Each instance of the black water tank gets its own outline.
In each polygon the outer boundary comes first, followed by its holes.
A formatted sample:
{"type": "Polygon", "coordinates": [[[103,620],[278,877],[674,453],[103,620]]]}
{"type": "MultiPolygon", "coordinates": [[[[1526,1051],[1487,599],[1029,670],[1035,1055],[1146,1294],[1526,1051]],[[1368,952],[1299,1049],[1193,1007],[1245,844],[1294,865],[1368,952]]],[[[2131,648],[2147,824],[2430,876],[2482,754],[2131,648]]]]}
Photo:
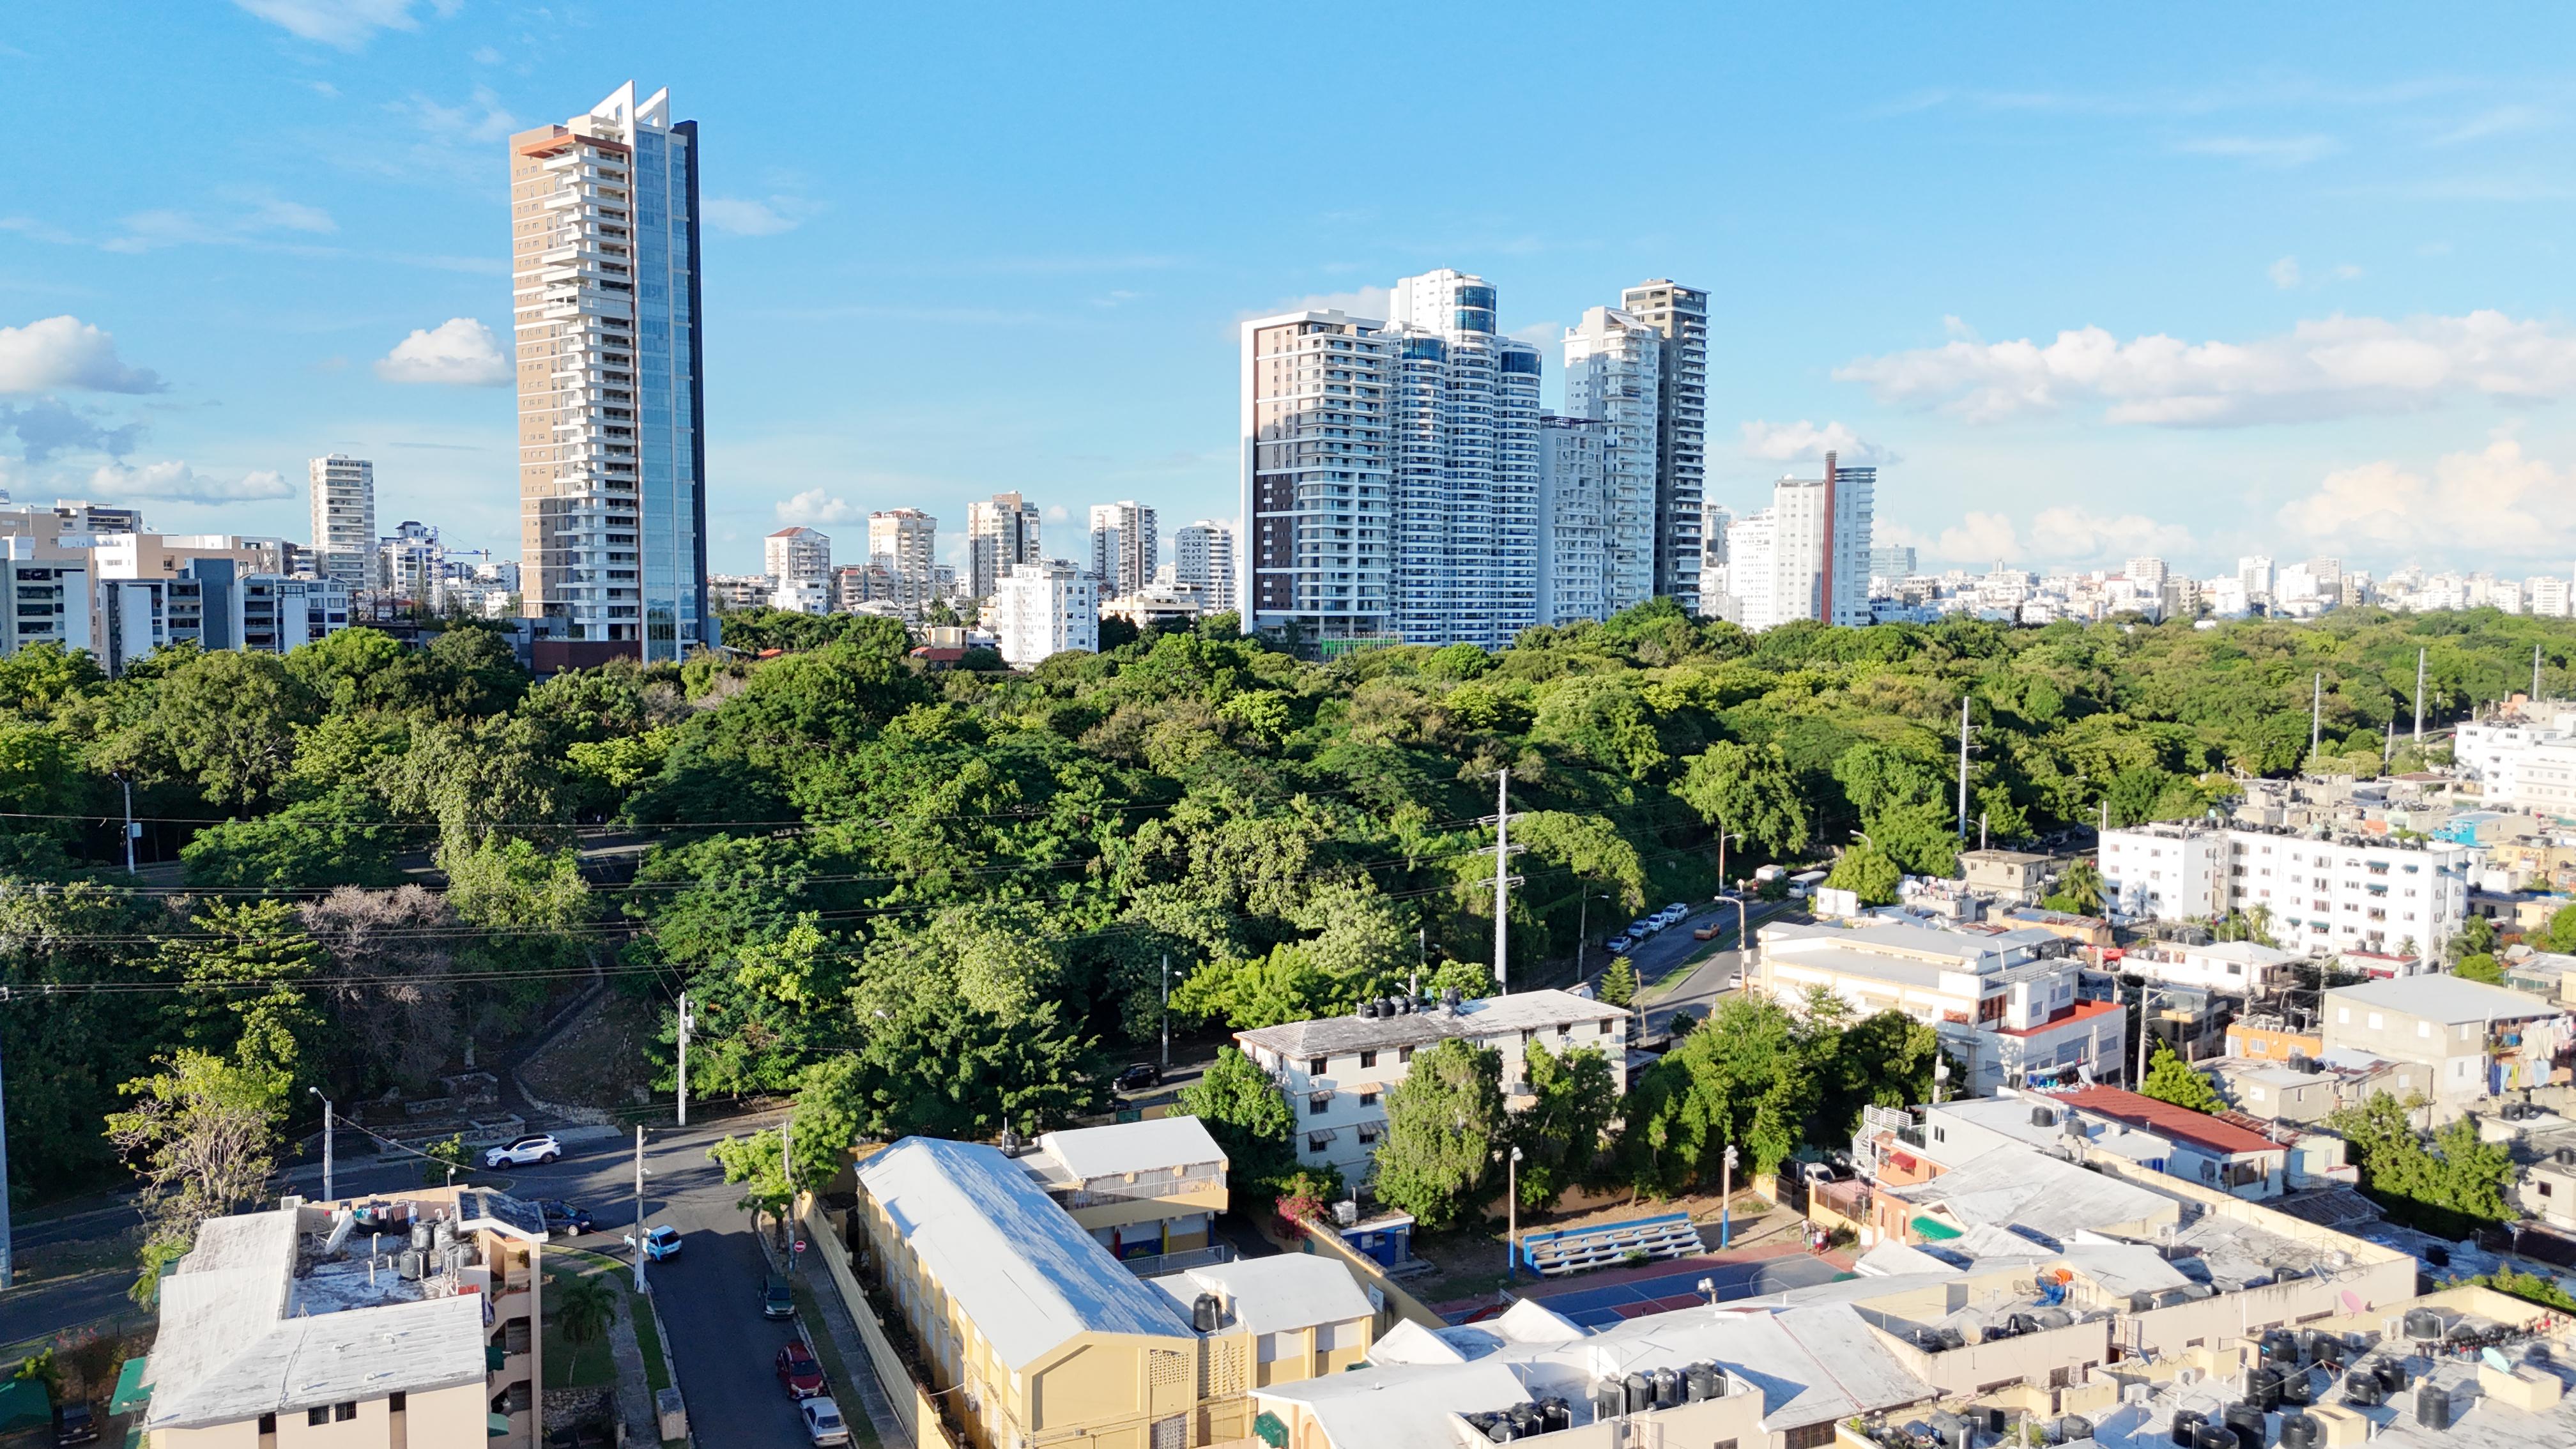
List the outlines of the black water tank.
{"type": "Polygon", "coordinates": [[[1685,1371],[1685,1394],[1688,1402],[1701,1402],[1718,1396],[1716,1370],[1712,1363],[1698,1362],[1689,1365],[1685,1371]]]}
{"type": "Polygon", "coordinates": [[[2375,1367],[2375,1372],[2384,1391],[2392,1396],[2408,1387],[2412,1379],[2407,1363],[2403,1358],[2383,1358],[2375,1367]]]}
{"type": "Polygon", "coordinates": [[[2319,1420],[2305,1414],[2293,1414],[2283,1417],[2278,1438],[2279,1449],[2316,1449],[2322,1438],[2322,1427],[2319,1420]]]}
{"type": "Polygon", "coordinates": [[[2375,1374],[2367,1370],[2356,1370],[2346,1375],[2343,1390],[2346,1403],[2361,1407],[2373,1407],[2385,1402],[2388,1392],[2375,1374]]]}
{"type": "Polygon", "coordinates": [[[2091,1420],[2081,1416],[2067,1415],[2055,1421],[2054,1429],[2057,1442],[2064,1444],[2077,1443],[2093,1437],[2096,1428],[2091,1420]]]}
{"type": "MultiPolygon", "coordinates": [[[[2432,1267],[2447,1267],[2450,1263],[2450,1251],[2445,1245],[2427,1245],[2424,1251],[2425,1260],[2432,1267]]],[[[2438,1324],[2438,1313],[2433,1315],[2438,1324]]],[[[2416,1310],[2420,1312],[2429,1312],[2429,1310],[2416,1310]]]]}
{"type": "Polygon", "coordinates": [[[2248,1449],[2261,1449],[2267,1438],[2266,1414],[2262,1408],[2249,1403],[2227,1405],[2223,1412],[2225,1425],[2236,1432],[2248,1449]]]}
{"type": "Polygon", "coordinates": [[[2206,1416],[2198,1410],[2183,1409],[2177,1411],[2172,1420],[2170,1436],[2172,1443],[2180,1449],[2192,1449],[2196,1446],[2199,1432],[2207,1423],[2206,1416]]]}
{"type": "Polygon", "coordinates": [[[1562,1397],[1550,1397],[1539,1404],[1545,1432],[1557,1432],[1573,1427],[1573,1415],[1570,1402],[1562,1397]]]}
{"type": "Polygon", "coordinates": [[[2274,1329],[2266,1332],[2262,1337],[2260,1355],[2265,1362],[2276,1364],[2297,1364],[2301,1357],[2300,1346],[2297,1334],[2285,1329],[2274,1329]]]}
{"type": "Polygon", "coordinates": [[[2246,1402],[2262,1412],[2278,1408],[2283,1396],[2281,1371],[2272,1367],[2257,1366],[2247,1372],[2246,1402]]]}
{"type": "Polygon", "coordinates": [[[1999,1435],[2005,1434],[2007,1426],[2007,1415],[2004,1409],[1997,1407],[1989,1407],[1985,1412],[1985,1427],[1989,1432],[1999,1435]]]}
{"type": "Polygon", "coordinates": [[[2279,1398],[2274,1407],[2286,1406],[2303,1407],[2314,1403],[2314,1386],[2311,1369],[2294,1368],[2285,1371],[2281,1381],[2279,1398]]]}
{"type": "Polygon", "coordinates": [[[2446,1430],[2452,1425],[2452,1402],[2450,1392],[2428,1377],[2419,1387],[2415,1399],[2415,1413],[2420,1425],[2433,1430],[2446,1430]]]}
{"type": "Polygon", "coordinates": [[[1221,1327],[1221,1304],[1216,1295],[1203,1293],[1196,1296],[1193,1302],[1192,1317],[1194,1331],[1201,1333],[1214,1333],[1221,1327]]]}
{"type": "Polygon", "coordinates": [[[1656,1408],[1667,1408],[1675,1406],[1682,1402],[1681,1378],[1678,1372],[1669,1366],[1653,1370],[1654,1400],[1656,1408]]]}
{"type": "Polygon", "coordinates": [[[1511,1442],[1521,1437],[1509,1416],[1497,1414],[1487,1428],[1486,1437],[1490,1442],[1501,1443],[1511,1442]]]}
{"type": "Polygon", "coordinates": [[[2220,1424],[2205,1424],[2196,1432],[2194,1449],[2260,1449],[2260,1445],[2246,1446],[2234,1430],[2220,1424]]]}
{"type": "Polygon", "coordinates": [[[1643,1373],[1630,1373],[1624,1380],[1627,1412],[1632,1413],[1644,1412],[1653,1406],[1653,1392],[1652,1381],[1643,1373]]]}

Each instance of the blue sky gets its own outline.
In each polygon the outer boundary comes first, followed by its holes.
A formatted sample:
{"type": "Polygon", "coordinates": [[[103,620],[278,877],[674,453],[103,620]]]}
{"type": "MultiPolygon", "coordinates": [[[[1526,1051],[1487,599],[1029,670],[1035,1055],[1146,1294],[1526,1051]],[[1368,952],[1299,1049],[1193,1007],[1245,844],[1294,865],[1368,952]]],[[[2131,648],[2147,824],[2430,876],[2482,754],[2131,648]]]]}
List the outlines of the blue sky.
{"type": "Polygon", "coordinates": [[[1072,553],[1085,504],[1135,496],[1178,523],[1234,515],[1238,319],[1447,264],[1495,282],[1508,327],[1546,344],[1553,397],[1561,329],[1632,282],[1665,275],[1712,291],[1710,491],[1742,508],[1830,440],[1881,460],[1880,532],[1942,561],[2096,564],[2150,551],[2205,570],[2244,553],[2565,573],[2576,556],[2576,327],[2567,314],[2576,95],[2567,11],[2205,6],[1751,7],[893,7],[420,0],[174,0],[150,6],[16,6],[0,17],[0,80],[16,130],[0,175],[0,480],[18,498],[140,498],[156,528],[304,534],[303,460],[334,449],[376,458],[381,524],[415,517],[515,557],[514,403],[480,337],[508,338],[506,134],[580,112],[630,77],[703,125],[711,559],[720,572],[757,567],[759,537],[785,520],[816,522],[856,555],[871,508],[927,507],[954,544],[970,498],[1017,487],[1049,509],[1051,552],[1072,553]]]}

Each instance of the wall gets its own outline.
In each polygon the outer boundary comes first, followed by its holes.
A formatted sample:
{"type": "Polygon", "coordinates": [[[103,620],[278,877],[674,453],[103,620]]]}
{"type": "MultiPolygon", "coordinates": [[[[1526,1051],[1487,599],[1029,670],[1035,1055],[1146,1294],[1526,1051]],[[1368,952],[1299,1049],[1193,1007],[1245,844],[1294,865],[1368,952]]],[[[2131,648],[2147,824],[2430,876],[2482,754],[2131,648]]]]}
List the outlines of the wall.
{"type": "MultiPolygon", "coordinates": [[[[815,1255],[828,1267],[830,1281],[860,1333],[876,1378],[892,1404],[895,1418],[907,1428],[913,1446],[955,1446],[937,1412],[897,1354],[850,1268],[849,1253],[836,1247],[843,1242],[814,1197],[806,1195],[799,1217],[809,1241],[818,1246],[829,1245],[815,1255]]],[[[866,1219],[861,1214],[862,1236],[866,1219]]]]}
{"type": "Polygon", "coordinates": [[[1342,1241],[1330,1224],[1302,1223],[1306,1238],[1305,1250],[1337,1259],[1345,1264],[1364,1289],[1375,1289],[1385,1305],[1373,1327],[1373,1336],[1382,1334],[1401,1318],[1437,1331],[1449,1325],[1388,1276],[1379,1264],[1342,1241]]]}
{"type": "Polygon", "coordinates": [[[2046,1385],[2053,1370],[2074,1370],[2108,1360],[2109,1321],[2104,1319],[1931,1354],[1873,1324],[1880,1343],[1915,1375],[1939,1388],[1945,1395],[1975,1393],[2028,1379],[2046,1385]]]}

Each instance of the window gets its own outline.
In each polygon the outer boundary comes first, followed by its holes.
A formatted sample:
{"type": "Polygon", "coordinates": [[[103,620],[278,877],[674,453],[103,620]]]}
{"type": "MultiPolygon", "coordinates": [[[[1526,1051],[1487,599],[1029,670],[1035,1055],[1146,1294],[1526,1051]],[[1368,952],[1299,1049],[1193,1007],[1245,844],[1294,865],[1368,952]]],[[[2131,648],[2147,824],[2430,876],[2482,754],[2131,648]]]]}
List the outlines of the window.
{"type": "Polygon", "coordinates": [[[277,1422],[275,1413],[267,1413],[259,1416],[256,1428],[258,1434],[264,1436],[273,1436],[277,1431],[277,1422]]]}
{"type": "Polygon", "coordinates": [[[407,1403],[407,1395],[405,1391],[393,1391],[388,1398],[388,1409],[390,1413],[402,1413],[406,1411],[407,1403]]]}
{"type": "Polygon", "coordinates": [[[1331,1104],[1333,1094],[1329,1092],[1310,1093],[1309,1104],[1310,1115],[1324,1115],[1331,1104]]]}
{"type": "Polygon", "coordinates": [[[1383,1134],[1381,1124],[1367,1123],[1357,1127],[1357,1136],[1360,1143],[1365,1146],[1375,1144],[1383,1134]]]}
{"type": "Polygon", "coordinates": [[[1409,1064],[1413,1057],[1415,1048],[1407,1046],[1399,1049],[1399,1064],[1409,1064]]]}
{"type": "Polygon", "coordinates": [[[1292,1349],[1292,1340],[1297,1336],[1291,1332],[1274,1332],[1257,1335],[1257,1358],[1260,1363],[1275,1362],[1292,1349]]]}
{"type": "Polygon", "coordinates": [[[1373,1050],[1360,1052],[1358,1065],[1362,1069],[1372,1068],[1376,1065],[1378,1053],[1373,1050]]]}
{"type": "Polygon", "coordinates": [[[1326,1150],[1331,1140],[1330,1135],[1325,1133],[1310,1133],[1307,1140],[1307,1148],[1310,1153],[1321,1154],[1326,1150]]]}
{"type": "Polygon", "coordinates": [[[1324,1057],[1314,1057],[1309,1060],[1308,1067],[1309,1075],[1325,1075],[1328,1068],[1328,1059],[1324,1057]]]}
{"type": "Polygon", "coordinates": [[[1378,1105],[1380,1098],[1380,1093],[1374,1090],[1360,1092],[1359,1097],[1359,1105],[1363,1107],[1373,1107],[1378,1105]]]}
{"type": "Polygon", "coordinates": [[[353,1401],[336,1404],[332,1407],[332,1419],[337,1422],[353,1421],[357,1416],[357,1404],[353,1401]]]}
{"type": "Polygon", "coordinates": [[[308,1410],[308,1426],[318,1426],[327,1425],[331,1420],[331,1409],[327,1406],[319,1406],[308,1410]]]}

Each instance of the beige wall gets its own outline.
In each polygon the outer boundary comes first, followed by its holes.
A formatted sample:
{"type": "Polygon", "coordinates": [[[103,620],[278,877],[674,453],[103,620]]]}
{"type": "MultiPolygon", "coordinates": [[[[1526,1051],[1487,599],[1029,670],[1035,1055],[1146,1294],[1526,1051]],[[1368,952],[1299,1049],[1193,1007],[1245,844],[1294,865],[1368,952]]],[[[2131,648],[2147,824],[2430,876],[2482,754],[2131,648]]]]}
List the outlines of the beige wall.
{"type": "Polygon", "coordinates": [[[2109,1356],[2109,1321],[2103,1319],[1930,1354],[1890,1332],[1872,1326],[1880,1341],[1915,1376],[1935,1385],[1946,1395],[1984,1392],[1988,1387],[2029,1380],[2046,1385],[2055,1371],[2066,1370],[2068,1378],[2080,1377],[2083,1368],[2105,1362],[2109,1356]]]}
{"type": "Polygon", "coordinates": [[[470,1449],[496,1442],[486,1436],[487,1409],[482,1384],[470,1383],[432,1391],[408,1393],[403,1415],[391,1415],[385,1398],[358,1401],[356,1418],[311,1426],[302,1411],[279,1414],[275,1437],[263,1440],[255,1420],[197,1429],[162,1429],[152,1436],[153,1449],[319,1449],[470,1449]]]}

